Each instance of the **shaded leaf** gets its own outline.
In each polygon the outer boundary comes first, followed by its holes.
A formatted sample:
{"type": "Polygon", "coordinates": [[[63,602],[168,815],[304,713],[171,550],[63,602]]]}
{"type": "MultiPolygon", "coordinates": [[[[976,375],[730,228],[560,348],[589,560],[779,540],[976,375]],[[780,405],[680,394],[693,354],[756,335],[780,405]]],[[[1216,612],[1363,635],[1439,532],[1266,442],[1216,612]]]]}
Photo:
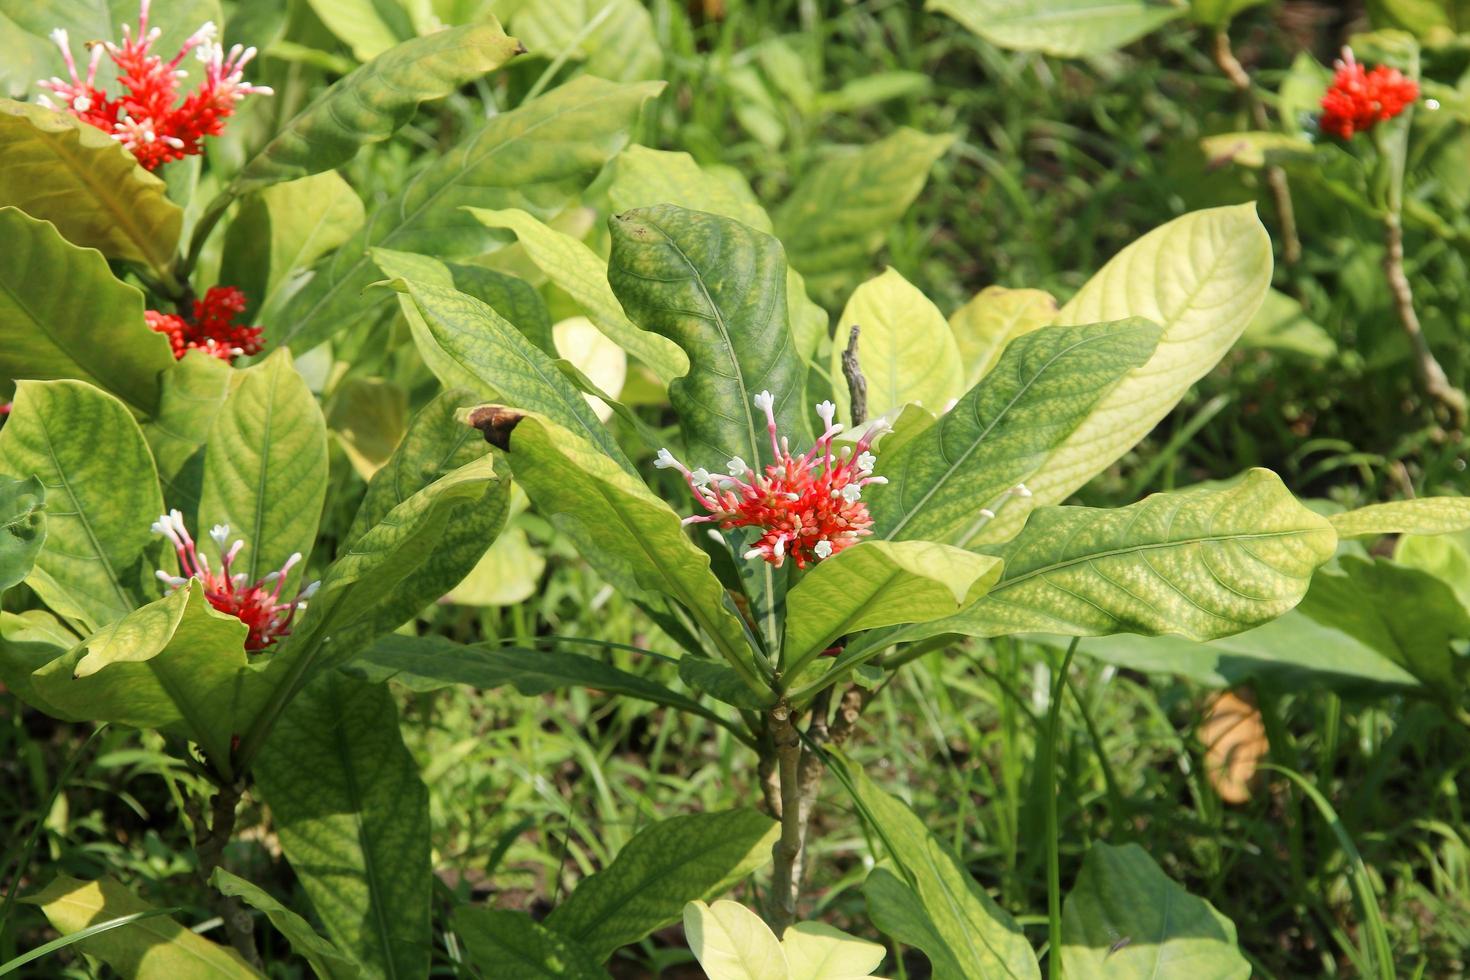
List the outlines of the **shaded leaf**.
{"type": "Polygon", "coordinates": [[[141,293],[116,279],[99,253],[70,244],[52,225],[13,208],[0,206],[0,236],[7,245],[0,253],[0,325],[6,340],[0,347],[0,378],[42,380],[69,379],[88,382],[113,393],[140,411],[153,412],[159,401],[160,378],[174,363],[167,338],[146,326],[141,293]]]}
{"type": "Polygon", "coordinates": [[[1186,5],[1168,0],[927,0],[926,9],[949,15],[986,40],[1000,47],[1026,51],[1038,51],[1061,57],[1078,57],[1105,53],[1127,44],[1189,11],[1186,5]]]}
{"type": "Polygon", "coordinates": [[[872,783],[862,769],[841,756],[833,760],[866,820],[880,839],[898,874],[879,868],[871,872],[863,889],[875,926],[905,943],[919,947],[930,959],[935,980],[965,980],[972,977],[1005,977],[1041,980],[1035,957],[1018,925],[969,874],[963,863],[907,806],[872,783]]]}
{"type": "Polygon", "coordinates": [[[610,976],[587,950],[537,922],[525,913],[489,908],[460,907],[452,914],[451,927],[463,942],[472,962],[499,980],[605,980],[610,976]]]}
{"type": "Polygon", "coordinates": [[[347,378],[336,388],[326,420],[327,426],[337,438],[356,472],[365,480],[370,480],[390,458],[406,430],[408,405],[406,391],[391,382],[381,378],[347,378]]]}
{"type": "Polygon", "coordinates": [[[930,135],[902,127],[880,141],[827,158],[806,174],[773,214],[776,233],[788,251],[792,265],[809,279],[817,293],[830,291],[857,270],[862,269],[923,188],[931,168],[953,143],[953,135],[930,135]]]}
{"type": "Polygon", "coordinates": [[[643,829],[626,844],[609,866],[580,882],[569,898],[546,918],[545,925],[589,950],[600,962],[617,950],[680,918],[686,902],[716,897],[769,860],[771,847],[779,833],[776,822],[754,810],[740,809],[667,818],[643,829]]]}
{"type": "Polygon", "coordinates": [[[365,976],[426,976],[432,943],[430,920],[431,876],[428,793],[420,779],[417,764],[401,739],[397,705],[385,686],[368,684],[329,670],[303,689],[279,720],[258,759],[254,772],[284,851],[332,942],[360,965],[365,976]]]}
{"type": "Polygon", "coordinates": [[[1068,978],[1122,980],[1188,975],[1199,980],[1243,980],[1251,975],[1251,966],[1236,948],[1236,927],[1205,900],[1194,896],[1168,878],[1143,849],[1134,843],[1115,847],[1098,841],[1089,849],[1073,888],[1064,903],[1061,944],[1062,964],[1068,978]]]}
{"type": "MultiPolygon", "coordinates": [[[[270,184],[326,171],[346,163],[364,146],[383,141],[412,119],[420,103],[449,95],[471,81],[497,69],[520,51],[519,41],[508,36],[492,16],[482,23],[454,27],[395,45],[392,35],[369,42],[368,50],[387,40],[390,45],[365,65],[334,83],[281,129],[239,173],[230,186],[236,195],[270,184]]],[[[324,0],[312,2],[320,15],[324,0]]],[[[359,19],[354,14],[341,18],[344,23],[359,19]]],[[[338,6],[334,0],[325,0],[325,6],[338,6]]],[[[364,50],[354,44],[360,58],[364,50]]]]}
{"type": "Polygon", "coordinates": [[[0,206],[17,206],[36,219],[50,221],[74,245],[97,249],[110,258],[142,263],[161,273],[170,267],[179,239],[184,212],[166,197],[164,182],[143,169],[123,146],[106,133],[65,113],[34,104],[0,99],[0,206]]]}
{"type": "Polygon", "coordinates": [[[221,867],[216,867],[210,878],[210,883],[223,895],[239,898],[256,910],[263,912],[278,931],[287,938],[295,952],[307,961],[320,980],[350,980],[359,976],[360,970],[350,959],[328,941],[322,938],[304,918],[283,905],[262,889],[221,867]]]}
{"type": "Polygon", "coordinates": [[[365,315],[362,291],[378,277],[367,249],[377,247],[456,258],[481,254],[497,244],[496,234],[461,209],[465,206],[521,209],[545,219],[564,207],[622,147],[643,103],[661,89],[662,83],[618,85],[582,76],[512,111],[496,115],[431,164],[371,214],[365,228],[316,269],[312,279],[289,300],[277,321],[267,325],[269,345],[287,344],[304,352],[365,315]]]}
{"type": "Polygon", "coordinates": [[[183,511],[190,527],[198,527],[197,513],[203,482],[204,446],[216,418],[244,374],[225,362],[202,351],[191,351],[163,376],[158,408],[142,427],[155,459],[167,504],[183,511]]]}

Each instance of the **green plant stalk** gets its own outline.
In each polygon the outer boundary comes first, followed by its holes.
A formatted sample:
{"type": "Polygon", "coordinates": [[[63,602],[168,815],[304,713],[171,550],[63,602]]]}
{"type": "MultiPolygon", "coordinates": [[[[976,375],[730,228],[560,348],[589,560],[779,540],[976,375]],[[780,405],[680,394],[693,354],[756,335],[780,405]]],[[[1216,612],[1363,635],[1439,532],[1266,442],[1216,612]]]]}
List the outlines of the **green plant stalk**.
{"type": "Polygon", "coordinates": [[[1061,702],[1066,689],[1067,674],[1081,638],[1073,637],[1064,657],[1052,680],[1042,765],[1047,787],[1045,806],[1047,841],[1048,927],[1048,977],[1052,980],[1061,980],[1063,975],[1060,955],[1061,933],[1061,897],[1057,792],[1056,747],[1060,722],[1061,702]]]}
{"type": "Polygon", "coordinates": [[[768,912],[772,928],[778,936],[795,920],[803,832],[800,782],[801,740],[793,721],[793,712],[789,703],[781,702],[767,713],[768,731],[775,751],[779,778],[781,808],[780,813],[781,833],[773,848],[774,867],[768,912]]]}

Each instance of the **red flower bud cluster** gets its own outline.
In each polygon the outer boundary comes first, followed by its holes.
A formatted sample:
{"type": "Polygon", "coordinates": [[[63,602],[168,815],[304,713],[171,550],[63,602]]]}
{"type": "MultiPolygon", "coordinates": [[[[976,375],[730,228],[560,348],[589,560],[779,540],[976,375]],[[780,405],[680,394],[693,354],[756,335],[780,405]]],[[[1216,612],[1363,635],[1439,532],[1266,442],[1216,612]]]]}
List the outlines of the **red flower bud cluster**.
{"type": "Polygon", "coordinates": [[[52,33],[69,69],[70,81],[57,77],[38,83],[55,97],[41,96],[38,101],[49,107],[65,111],[106,132],[132,152],[142,166],[151,171],[168,162],[201,153],[203,137],[220,134],[236,103],[249,94],[272,94],[272,89],[243,82],[243,69],[257,51],[237,45],[226,54],[214,40],[216,27],[208,22],[188,38],[170,62],[150,52],[161,31],[148,28],[149,0],[142,0],[137,34],[124,24],[122,43],[89,42],[91,53],[86,79],[80,78],[66,30],[58,29],[52,33]],[[191,50],[203,65],[204,77],[198,88],[179,101],[178,81],[187,74],[178,66],[191,50]],[[95,85],[97,68],[104,53],[115,63],[123,93],[114,99],[95,85]]]}
{"type": "Polygon", "coordinates": [[[262,327],[231,324],[233,319],[244,311],[246,303],[243,293],[235,287],[216,286],[210,288],[203,299],[194,301],[192,320],[154,310],[144,311],[149,328],[168,336],[176,359],[182,359],[188,350],[198,349],[231,363],[235,357],[259,353],[263,348],[262,327]]]}
{"type": "Polygon", "coordinates": [[[1395,68],[1380,65],[1367,72],[1354,58],[1351,50],[1344,49],[1343,58],[1336,63],[1336,74],[1321,102],[1320,128],[1325,132],[1349,140],[1355,133],[1369,130],[1376,124],[1393,118],[1419,98],[1419,85],[1395,68]]]}

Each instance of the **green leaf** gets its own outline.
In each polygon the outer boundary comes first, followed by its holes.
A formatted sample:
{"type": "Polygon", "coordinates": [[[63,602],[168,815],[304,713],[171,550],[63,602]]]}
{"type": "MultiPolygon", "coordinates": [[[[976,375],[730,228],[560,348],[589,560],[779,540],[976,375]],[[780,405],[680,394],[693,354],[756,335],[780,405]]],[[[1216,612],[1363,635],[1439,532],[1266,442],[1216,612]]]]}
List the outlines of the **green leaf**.
{"type": "MultiPolygon", "coordinates": [[[[963,366],[954,334],[936,306],[892,267],[882,274],[861,284],[852,294],[839,320],[841,342],[833,344],[829,366],[832,378],[842,378],[841,358],[845,345],[845,333],[853,324],[860,327],[858,354],[867,383],[869,417],[896,415],[906,403],[917,403],[939,413],[963,393],[963,366]]],[[[833,395],[843,418],[849,417],[849,398],[846,385],[837,384],[833,395]]]]}
{"type": "Polygon", "coordinates": [[[773,215],[777,237],[786,245],[792,265],[810,280],[817,293],[830,292],[864,267],[923,188],[932,165],[953,145],[953,135],[928,135],[905,127],[861,149],[838,154],[820,163],[802,179],[773,215]]]}
{"type": "Polygon", "coordinates": [[[1403,500],[1373,505],[1332,515],[1328,519],[1339,536],[1346,538],[1390,534],[1434,535],[1462,531],[1470,529],[1470,498],[1452,497],[1431,497],[1409,500],[1403,500]]]}
{"type": "Polygon", "coordinates": [[[787,594],[784,658],[792,674],[842,636],[873,628],[943,619],[976,602],[1001,575],[1001,564],[995,558],[928,541],[891,541],[871,540],[847,549],[813,567],[787,594]]]}
{"type": "Polygon", "coordinates": [[[1268,0],[1190,0],[1190,15],[1195,22],[1211,27],[1222,28],[1228,25],[1235,16],[1245,10],[1264,3],[1268,0]]]}
{"type": "Polygon", "coordinates": [[[677,412],[690,456],[718,467],[735,455],[752,462],[772,457],[765,419],[752,403],[752,395],[766,389],[774,393],[777,424],[799,446],[809,429],[802,406],[806,367],[793,345],[788,323],[785,255],[777,239],[721,216],[662,205],[617,215],[610,220],[612,244],[608,278],[618,299],[634,321],[678,344],[689,357],[689,373],[669,384],[670,399],[677,412]]]}
{"type": "Polygon", "coordinates": [[[687,654],[679,660],[678,671],[681,680],[686,684],[722,702],[744,710],[761,711],[773,706],[777,698],[773,692],[756,693],[742,679],[740,674],[723,663],[687,654]]]}
{"type": "Polygon", "coordinates": [[[1187,6],[1167,0],[927,0],[926,9],[946,14],[992,44],[1014,50],[1037,51],[1061,57],[1080,57],[1099,54],[1124,46],[1187,12],[1187,6]]]}
{"type": "Polygon", "coordinates": [[[1235,925],[1205,900],[1192,895],[1168,877],[1138,844],[1112,846],[1098,841],[1089,849],[1073,888],[1064,903],[1060,956],[1066,976],[1075,980],[1102,978],[1109,980],[1151,980],[1156,977],[1187,975],[1205,980],[1243,980],[1251,976],[1251,966],[1237,949],[1235,925]]]}
{"type": "Polygon", "coordinates": [[[673,817],[648,826],[631,839],[606,868],[581,881],[569,898],[546,918],[545,925],[589,950],[600,962],[617,950],[679,919],[686,902],[717,897],[770,859],[770,849],[779,833],[777,823],[754,810],[740,809],[673,817]]]}
{"type": "Polygon", "coordinates": [[[312,279],[286,304],[276,324],[267,324],[269,346],[285,344],[304,352],[365,315],[362,291],[377,278],[368,249],[376,247],[455,258],[481,254],[497,244],[496,234],[461,209],[466,205],[490,208],[519,208],[544,219],[556,214],[622,148],[644,102],[661,90],[662,83],[618,85],[582,76],[514,110],[494,116],[424,170],[372,213],[365,228],[317,269],[312,279]]]}
{"type": "Polygon", "coordinates": [[[55,929],[66,936],[96,924],[138,913],[155,913],[143,919],[81,941],[76,949],[105,962],[124,977],[148,978],[260,978],[235,951],[206,940],[137,897],[111,877],[85,882],[59,874],[47,887],[23,900],[39,906],[55,929]]]}
{"type": "Polygon", "coordinates": [[[507,35],[492,16],[481,23],[448,29],[393,45],[355,71],[331,85],[295,117],[243,168],[230,187],[235,194],[333,169],[352,159],[361,148],[387,139],[412,119],[421,103],[450,95],[466,84],[502,66],[522,50],[519,41],[507,35]]]}
{"type": "Polygon", "coordinates": [[[556,651],[506,647],[465,646],[438,636],[408,636],[392,633],[380,637],[367,651],[340,668],[351,675],[376,683],[391,681],[421,694],[461,683],[484,691],[512,684],[521,695],[536,696],[573,687],[586,687],[697,713],[702,709],[697,703],[663,685],[612,666],[589,656],[556,651]]]}
{"type": "Polygon", "coordinates": [[[352,238],[363,227],[365,216],[363,203],[351,186],[334,170],[267,187],[244,198],[226,231],[221,276],[246,293],[249,321],[266,324],[275,320],[281,307],[303,283],[303,275],[320,259],[352,238]]]}
{"type": "Polygon", "coordinates": [[[1348,634],[1415,676],[1432,694],[1455,702],[1464,687],[1465,660],[1452,649],[1450,642],[1470,638],[1470,615],[1450,585],[1427,572],[1379,558],[1369,560],[1346,554],[1338,560],[1339,572],[1324,572],[1315,577],[1299,611],[1321,624],[1348,634]]]}
{"type": "Polygon", "coordinates": [[[0,206],[16,206],[38,219],[50,221],[76,246],[96,248],[109,258],[142,263],[161,273],[170,268],[179,239],[184,212],[166,198],[164,182],[143,169],[132,155],[107,133],[64,113],[28,103],[0,99],[0,206]]]}
{"type": "Polygon", "coordinates": [[[0,610],[0,681],[10,693],[24,702],[56,718],[67,721],[84,721],[85,714],[77,715],[49,702],[35,689],[32,674],[73,649],[79,639],[50,613],[39,609],[15,613],[0,610]]]}
{"type": "Polygon", "coordinates": [[[326,419],[327,426],[336,438],[354,469],[365,480],[370,480],[391,457],[406,429],[407,419],[407,393],[393,382],[380,378],[349,377],[336,387],[326,419]]]}
{"type": "Polygon", "coordinates": [[[864,892],[874,924],[881,930],[924,951],[932,963],[934,980],[964,980],[975,977],[1005,977],[1041,980],[1035,957],[1017,923],[975,882],[954,852],[928,829],[923,820],[900,801],[879,789],[857,765],[837,755],[833,763],[868,823],[883,842],[889,860],[897,867],[898,875],[879,867],[869,874],[864,892]]]}
{"type": "Polygon", "coordinates": [[[539,0],[525,6],[515,17],[513,26],[531,52],[552,59],[567,54],[584,62],[584,70],[589,74],[618,81],[627,81],[660,77],[663,65],[662,53],[649,10],[636,0],[539,0]]]}
{"type": "Polygon", "coordinates": [[[93,629],[117,619],[158,594],[148,555],[159,553],[150,527],[164,510],[151,455],[136,422],[120,400],[79,381],[19,382],[11,416],[0,432],[0,474],[18,478],[37,477],[47,490],[47,537],[27,582],[56,613],[81,622],[93,629]]]}
{"type": "Polygon", "coordinates": [[[474,393],[463,389],[450,389],[439,394],[415,414],[389,460],[372,479],[343,543],[350,547],[365,533],[384,519],[394,508],[447,474],[485,456],[490,451],[476,431],[468,427],[457,417],[460,411],[476,404],[478,400],[474,393]]]}
{"type": "Polygon", "coordinates": [[[925,628],[983,636],[1032,631],[1087,636],[1118,632],[1179,634],[1198,639],[1221,637],[1258,625],[1291,610],[1305,594],[1314,570],[1333,556],[1337,539],[1328,521],[1300,504],[1270,470],[1253,469],[1235,486],[1225,489],[1196,489],[1156,494],[1124,508],[1049,507],[1036,510],[1016,539],[988,550],[1005,560],[1005,572],[987,596],[956,617],[925,628]]]}
{"type": "Polygon", "coordinates": [[[433,942],[430,921],[431,874],[428,793],[419,777],[417,764],[402,741],[397,705],[385,686],[368,684],[329,670],[304,689],[279,720],[260,756],[254,773],[284,851],[332,942],[355,959],[366,976],[426,976],[433,942]]]}
{"type": "MultiPolygon", "coordinates": [[[[293,365],[289,350],[281,349],[247,370],[214,421],[206,447],[198,529],[225,524],[246,543],[236,566],[252,582],[281,567],[292,553],[309,554],[313,546],[325,498],[328,469],[326,430],[320,407],[293,365]]],[[[289,581],[282,591],[292,592],[289,581]]],[[[299,582],[301,572],[290,577],[299,582]]]]}
{"type": "Polygon", "coordinates": [[[38,80],[45,78],[54,71],[54,64],[58,54],[55,47],[42,38],[26,31],[0,9],[0,36],[7,46],[6,57],[0,64],[0,97],[23,100],[38,80]]]}
{"type": "Polygon", "coordinates": [[[981,532],[996,514],[1004,514],[1013,498],[1012,489],[1035,478],[1057,447],[1066,441],[1126,376],[1153,356],[1160,334],[1159,328],[1138,319],[1119,322],[1035,330],[1010,342],[997,365],[936,422],[912,436],[900,428],[879,443],[878,471],[890,482],[866,490],[876,535],[890,539],[912,538],[964,545],[981,532]],[[903,442],[891,452],[887,448],[900,436],[903,442]]]}
{"type": "MultiPolygon", "coordinates": [[[[1149,361],[1131,372],[1100,401],[1090,416],[1050,453],[1035,475],[1027,480],[1033,506],[1058,503],[1129,450],[1169,412],[1189,388],[1215,365],[1250,323],[1270,287],[1272,263],[1271,242],[1250,204],[1191,212],[1151,232],[1118,253],[1060,310],[1055,323],[1066,326],[1139,317],[1162,326],[1163,337],[1149,361]]],[[[983,541],[1003,541],[1014,535],[1026,516],[1023,507],[1009,507],[985,529],[983,541]]]]}
{"type": "Polygon", "coordinates": [[[205,444],[216,418],[244,374],[225,362],[202,351],[191,351],[163,376],[158,408],[144,425],[143,430],[155,459],[167,503],[183,511],[190,526],[198,528],[197,514],[203,480],[205,444]]]}
{"type": "Polygon", "coordinates": [[[66,655],[46,664],[31,677],[39,696],[72,715],[142,728],[154,728],[196,741],[220,769],[228,772],[232,738],[245,730],[270,691],[261,678],[260,665],[247,663],[244,647],[247,628],[239,619],[212,609],[198,580],[190,580],[184,587],[134,611],[85,640],[66,655]]]}
{"type": "Polygon", "coordinates": [[[710,980],[789,980],[791,971],[781,942],[761,918],[738,903],[721,899],[710,906],[700,901],[688,902],[683,911],[684,933],[689,946],[710,980]]]}
{"type": "MultiPolygon", "coordinates": [[[[531,542],[522,526],[510,522],[463,581],[445,597],[445,601],[467,606],[490,607],[515,605],[537,594],[547,563],[545,556],[531,542]]],[[[513,504],[511,513],[513,519],[515,511],[513,504]]]]}
{"type": "Polygon", "coordinates": [[[762,691],[743,626],[726,605],[725,591],[710,570],[710,558],[689,540],[676,513],[641,482],[571,432],[537,415],[526,415],[517,422],[509,438],[509,456],[514,477],[542,514],[579,546],[584,558],[613,584],[635,599],[668,596],[684,606],[720,652],[754,689],[762,691]]]}
{"type": "Polygon", "coordinates": [[[350,958],[318,934],[304,918],[283,905],[267,892],[221,867],[216,867],[210,878],[210,884],[225,896],[239,898],[256,910],[263,912],[278,931],[288,939],[294,952],[306,960],[321,980],[352,980],[360,975],[360,971],[350,958]]]}
{"type": "MultiPolygon", "coordinates": [[[[549,354],[554,352],[551,318],[545,302],[534,286],[519,277],[479,266],[450,263],[446,265],[451,275],[451,284],[460,291],[472,296],[488,305],[519,330],[540,349],[549,354]]],[[[416,278],[406,274],[404,278],[416,278]]]]}
{"type": "Polygon", "coordinates": [[[516,209],[494,211],[470,207],[469,212],[489,227],[509,229],[515,234],[531,259],[555,284],[568,293],[603,334],[652,369],[665,384],[689,372],[689,360],[679,346],[664,337],[642,331],[628,319],[609,285],[607,264],[582,241],[552,228],[526,212],[516,209]]]}
{"type": "Polygon", "coordinates": [[[971,388],[990,372],[1010,342],[1026,334],[1051,324],[1057,313],[1056,299],[1044,290],[1032,289],[1008,289],[997,285],[985,288],[949,317],[949,324],[958,345],[965,373],[964,388],[971,388]]]}
{"type": "MultiPolygon", "coordinates": [[[[456,290],[428,282],[395,277],[392,284],[412,302],[428,335],[428,342],[459,366],[478,391],[521,408],[542,413],[583,437],[630,472],[632,465],[580,392],[548,356],[486,304],[456,290]]],[[[396,267],[390,255],[375,251],[375,256],[385,269],[396,267]]]]}
{"type": "Polygon", "coordinates": [[[614,212],[622,212],[663,204],[723,215],[762,232],[770,233],[773,229],[771,220],[743,177],[736,171],[726,168],[702,168],[689,153],[653,149],[635,144],[627,147],[613,163],[613,180],[608,188],[608,196],[614,212]]]}
{"type": "Polygon", "coordinates": [[[0,593],[18,584],[26,578],[34,564],[46,537],[45,506],[45,488],[39,479],[32,477],[23,479],[0,476],[0,593]]]}
{"type": "Polygon", "coordinates": [[[1263,349],[1298,355],[1313,361],[1325,361],[1337,355],[1337,344],[1327,331],[1307,317],[1300,303],[1291,297],[1272,289],[1267,294],[1265,301],[1240,338],[1239,347],[1263,349]]]}
{"type": "Polygon", "coordinates": [[[115,279],[101,255],[90,249],[77,247],[62,237],[54,226],[10,207],[0,207],[0,237],[7,243],[0,255],[0,328],[7,338],[0,348],[0,377],[7,379],[76,379],[104,388],[143,412],[153,412],[159,400],[160,377],[174,364],[167,338],[146,326],[141,292],[115,279]]]}
{"type": "MultiPolygon", "coordinates": [[[[1078,653],[1116,666],[1149,673],[1178,675],[1205,686],[1218,688],[1253,683],[1289,693],[1327,689],[1349,695],[1380,697],[1414,688],[1419,683],[1413,676],[1364,643],[1330,625],[1314,621],[1298,609],[1253,629],[1204,643],[1177,636],[1142,637],[1128,634],[1092,638],[1079,646],[1078,653]]],[[[1066,641],[1059,637],[1048,640],[1057,647],[1065,646],[1066,641]]]]}
{"type": "Polygon", "coordinates": [[[452,915],[451,928],[463,942],[472,962],[488,975],[501,980],[606,980],[610,976],[600,965],[599,960],[582,947],[532,919],[525,913],[489,908],[459,907],[452,915]]]}
{"type": "Polygon", "coordinates": [[[1201,150],[1214,167],[1230,163],[1254,169],[1293,158],[1308,162],[1315,154],[1314,144],[1305,136],[1287,133],[1246,131],[1216,134],[1202,138],[1200,142],[1201,150]]]}
{"type": "Polygon", "coordinates": [[[1394,560],[1400,564],[1424,571],[1450,585],[1460,599],[1461,604],[1470,610],[1470,534],[1460,532],[1453,534],[1419,535],[1404,535],[1399,538],[1393,554],[1394,560]]]}

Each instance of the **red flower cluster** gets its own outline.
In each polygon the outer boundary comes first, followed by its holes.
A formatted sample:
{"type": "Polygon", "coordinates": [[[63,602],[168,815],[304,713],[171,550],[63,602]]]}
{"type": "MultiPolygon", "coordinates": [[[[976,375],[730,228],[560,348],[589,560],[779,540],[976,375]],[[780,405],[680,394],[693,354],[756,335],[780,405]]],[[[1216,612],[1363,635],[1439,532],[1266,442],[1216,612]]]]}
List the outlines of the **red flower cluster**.
{"type": "Polygon", "coordinates": [[[192,319],[153,310],[144,311],[148,327],[169,337],[175,359],[182,359],[188,350],[198,349],[231,363],[235,357],[259,353],[263,348],[262,327],[235,325],[230,322],[245,309],[246,302],[243,293],[235,287],[214,286],[209,289],[203,299],[194,301],[192,319]]]}
{"type": "Polygon", "coordinates": [[[208,22],[189,37],[174,58],[167,62],[149,51],[160,35],[159,28],[148,29],[149,0],[142,0],[137,35],[124,24],[122,44],[88,41],[91,53],[86,80],[79,77],[66,30],[58,29],[51,36],[61,50],[71,77],[70,82],[57,77],[37,83],[59,98],[61,105],[44,95],[38,99],[44,106],[63,110],[107,132],[131,151],[145,169],[154,170],[165,163],[202,152],[202,138],[220,134],[236,103],[249,94],[272,94],[272,89],[243,82],[243,68],[257,52],[237,45],[227,55],[214,41],[215,25],[208,22]],[[204,80],[179,103],[178,82],[186,73],[177,67],[191,50],[204,66],[204,80]],[[124,93],[114,100],[95,85],[97,69],[104,52],[117,67],[124,93]]]}
{"type": "Polygon", "coordinates": [[[222,561],[220,571],[213,570],[206,556],[199,552],[178,511],[174,509],[153,524],[152,531],[168,538],[174,547],[184,576],[174,576],[160,569],[155,575],[172,590],[182,587],[192,578],[202,582],[205,597],[216,610],[235,617],[247,625],[246,652],[260,652],[288,635],[295,615],[304,609],[320,583],[314,582],[302,588],[294,599],[282,602],[281,590],[290,571],[303,558],[299,552],[291,555],[279,571],[269,573],[252,584],[247,584],[245,573],[232,573],[230,568],[244,546],[244,541],[237,539],[226,551],[225,544],[230,532],[229,525],[217,525],[209,532],[222,561]]]}
{"type": "Polygon", "coordinates": [[[874,423],[854,446],[833,452],[833,439],[844,427],[833,421],[836,406],[826,400],[815,407],[826,428],[814,447],[800,457],[792,457],[787,439],[778,437],[771,392],[763,391],[753,401],[766,414],[774,461],[758,474],[737,456],[727,463],[728,476],[714,477],[704,468],[689,470],[665,449],[659,451],[655,467],[676,468],[683,474],[696,500],[709,514],[686,518],[683,523],[713,523],[725,530],[748,527],[762,530],[760,537],[744,557],[762,559],[779,568],[789,554],[801,570],[856,543],[870,532],[872,520],[860,499],[862,486],[886,483],[886,478],[871,475],[877,459],[869,449],[874,438],[889,428],[885,420],[874,423]]]}
{"type": "Polygon", "coordinates": [[[1336,62],[1334,80],[1321,101],[1320,127],[1323,131],[1347,140],[1357,132],[1367,131],[1379,122],[1394,118],[1417,99],[1420,93],[1418,84],[1397,69],[1381,65],[1367,72],[1354,58],[1351,50],[1344,48],[1342,59],[1336,62]]]}

